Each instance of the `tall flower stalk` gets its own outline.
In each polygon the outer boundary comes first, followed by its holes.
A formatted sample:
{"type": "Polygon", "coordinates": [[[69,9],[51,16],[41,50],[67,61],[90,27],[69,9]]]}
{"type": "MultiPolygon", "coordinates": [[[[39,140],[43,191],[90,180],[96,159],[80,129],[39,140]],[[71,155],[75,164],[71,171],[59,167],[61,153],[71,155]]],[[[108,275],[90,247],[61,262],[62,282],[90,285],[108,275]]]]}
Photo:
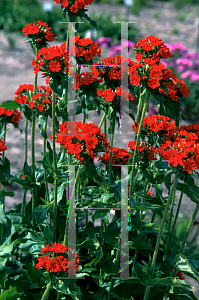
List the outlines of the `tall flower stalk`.
{"type": "MultiPolygon", "coordinates": [[[[169,209],[169,207],[171,203],[173,195],[175,192],[179,175],[177,172],[175,175],[175,177],[167,202],[164,212],[160,227],[160,229],[158,235],[154,252],[153,256],[150,270],[153,277],[153,274],[157,257],[160,243],[161,241],[162,234],[165,224],[165,223],[169,209]]],[[[146,289],[143,300],[147,300],[150,292],[151,286],[147,286],[146,289]]]]}
{"type": "Polygon", "coordinates": [[[56,236],[57,218],[57,192],[58,186],[57,167],[56,154],[55,137],[55,94],[53,91],[52,100],[52,130],[53,148],[53,157],[54,175],[54,200],[53,217],[53,241],[56,242],[56,236]]]}
{"type": "MultiPolygon", "coordinates": [[[[24,157],[24,161],[27,162],[27,148],[28,132],[28,120],[29,119],[25,118],[25,144],[24,157]]],[[[22,205],[21,210],[21,214],[24,215],[25,202],[26,198],[27,191],[25,188],[24,192],[22,205]]]]}
{"type": "MultiPolygon", "coordinates": [[[[35,121],[36,115],[35,117],[35,112],[33,109],[32,116],[31,134],[31,157],[32,173],[32,177],[35,178],[35,150],[34,146],[35,140],[34,141],[35,133],[35,121]]],[[[35,215],[34,211],[36,206],[36,202],[35,187],[34,187],[32,191],[32,222],[34,226],[35,220],[35,215]]],[[[34,81],[34,95],[36,94],[37,90],[37,74],[35,74],[34,81]]]]}
{"type": "MultiPolygon", "coordinates": [[[[137,152],[138,145],[140,140],[141,132],[143,127],[143,123],[145,116],[146,111],[148,106],[150,95],[148,91],[146,91],[147,94],[145,100],[144,98],[144,103],[143,105],[143,100],[142,95],[140,95],[139,102],[139,107],[143,107],[140,123],[137,139],[136,137],[136,144],[133,156],[132,166],[131,175],[130,183],[129,198],[129,205],[131,209],[131,201],[133,192],[132,188],[133,184],[133,180],[135,167],[135,160],[137,152]]],[[[141,110],[140,111],[141,113],[141,110]]],[[[139,115],[138,116],[139,118],[139,115]]]]}

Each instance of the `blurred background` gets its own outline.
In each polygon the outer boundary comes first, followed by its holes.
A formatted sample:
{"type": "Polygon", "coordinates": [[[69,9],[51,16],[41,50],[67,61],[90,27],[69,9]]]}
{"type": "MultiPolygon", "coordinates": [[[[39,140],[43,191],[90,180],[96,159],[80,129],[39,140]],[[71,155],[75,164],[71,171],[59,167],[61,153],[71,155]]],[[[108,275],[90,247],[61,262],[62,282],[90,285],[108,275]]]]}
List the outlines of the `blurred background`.
{"type": "MultiPolygon", "coordinates": [[[[96,57],[93,61],[99,61],[108,56],[121,55],[121,47],[128,47],[130,59],[134,59],[133,45],[140,39],[144,39],[150,35],[157,36],[167,44],[171,51],[173,57],[163,61],[167,67],[173,70],[177,77],[185,81],[189,88],[190,94],[185,100],[182,110],[186,120],[181,120],[180,125],[187,125],[199,122],[199,0],[166,0],[162,1],[148,0],[94,0],[92,4],[87,6],[89,17],[97,23],[97,32],[86,19],[83,24],[79,24],[80,31],[79,35],[83,38],[86,37],[98,43],[102,51],[102,58],[96,57]],[[121,39],[121,24],[112,23],[115,21],[131,21],[127,35],[121,39]]],[[[46,22],[52,29],[57,39],[49,45],[60,45],[66,40],[67,30],[67,24],[62,21],[60,6],[52,0],[0,0],[0,103],[6,100],[13,100],[17,89],[21,83],[32,84],[34,79],[33,67],[31,63],[34,56],[30,46],[22,32],[22,28],[27,24],[40,20],[46,22]]],[[[19,123],[19,127],[23,130],[22,134],[11,125],[6,136],[6,145],[8,149],[5,155],[10,160],[11,168],[11,174],[15,174],[23,167],[24,159],[24,117],[19,123]]],[[[185,228],[196,206],[183,194],[182,209],[176,231],[177,236],[183,236],[185,228]]],[[[127,149],[127,143],[133,139],[131,126],[133,122],[128,120],[125,124],[127,136],[123,137],[116,131],[113,146],[127,149]]],[[[11,190],[15,193],[14,197],[5,197],[5,205],[6,211],[23,200],[23,192],[17,183],[6,189],[11,190]]],[[[190,242],[190,250],[198,253],[199,246],[198,227],[199,215],[191,233],[190,242]]],[[[35,149],[36,161],[42,159],[41,152],[43,148],[43,140],[37,127],[35,137],[35,149]]],[[[89,112],[89,122],[99,125],[101,119],[95,112],[89,112]]],[[[195,286],[194,294],[199,298],[199,289],[196,281],[186,281],[195,286]]],[[[28,132],[28,163],[30,166],[30,126],[28,132]]],[[[38,76],[38,85],[45,84],[45,79],[38,76]]],[[[157,112],[151,103],[149,115],[157,112]]],[[[133,103],[131,108],[136,112],[137,103],[133,103]]],[[[167,195],[168,191],[163,186],[163,196],[167,195]]],[[[47,132],[49,138],[51,131],[51,123],[47,132]]],[[[76,121],[82,121],[82,117],[77,116],[76,121]]],[[[180,192],[178,190],[175,197],[179,199],[180,192]]],[[[30,193],[26,193],[30,200],[30,193]]],[[[41,166],[36,162],[37,167],[41,166]]]]}

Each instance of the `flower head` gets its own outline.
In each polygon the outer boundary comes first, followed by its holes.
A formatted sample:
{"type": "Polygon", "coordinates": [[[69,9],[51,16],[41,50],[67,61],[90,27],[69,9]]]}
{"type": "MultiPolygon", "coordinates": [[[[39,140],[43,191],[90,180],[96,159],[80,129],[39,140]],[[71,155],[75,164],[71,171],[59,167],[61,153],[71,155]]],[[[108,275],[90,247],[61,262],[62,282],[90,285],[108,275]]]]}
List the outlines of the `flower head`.
{"type": "Polygon", "coordinates": [[[47,46],[47,42],[51,42],[55,40],[55,35],[51,32],[52,28],[50,27],[48,27],[47,23],[39,21],[29,24],[25,25],[25,26],[22,30],[22,31],[27,37],[30,41],[32,45],[36,45],[37,49],[40,49],[47,46]]]}

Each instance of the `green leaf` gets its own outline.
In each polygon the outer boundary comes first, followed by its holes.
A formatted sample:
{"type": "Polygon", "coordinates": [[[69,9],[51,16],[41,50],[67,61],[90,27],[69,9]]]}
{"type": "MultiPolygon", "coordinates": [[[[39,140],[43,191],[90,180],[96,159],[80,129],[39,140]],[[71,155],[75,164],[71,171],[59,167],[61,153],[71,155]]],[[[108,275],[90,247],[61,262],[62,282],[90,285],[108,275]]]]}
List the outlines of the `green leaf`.
{"type": "Polygon", "coordinates": [[[199,204],[199,188],[196,186],[191,186],[188,184],[178,183],[176,189],[179,190],[188,196],[191,200],[197,204],[199,204]]]}
{"type": "Polygon", "coordinates": [[[56,283],[54,286],[56,290],[66,295],[69,295],[72,299],[77,300],[81,300],[82,298],[82,293],[80,287],[78,287],[74,281],[69,279],[61,283],[56,283]]]}
{"type": "Polygon", "coordinates": [[[194,288],[194,287],[184,282],[184,280],[177,279],[176,277],[166,277],[164,278],[158,278],[146,280],[145,283],[146,286],[176,286],[181,287],[194,288]]]}
{"type": "Polygon", "coordinates": [[[55,77],[51,77],[49,81],[49,85],[53,92],[59,96],[61,97],[63,93],[63,83],[61,78],[57,76],[55,77]]]}
{"type": "Polygon", "coordinates": [[[14,101],[10,100],[5,100],[7,101],[2,102],[0,106],[1,107],[12,110],[14,109],[18,109],[20,106],[20,104],[14,101]]]}
{"type": "Polygon", "coordinates": [[[199,282],[199,274],[195,268],[192,265],[184,254],[179,254],[175,256],[175,257],[172,261],[172,263],[173,267],[174,267],[182,272],[187,275],[191,277],[199,282]]]}
{"type": "Polygon", "coordinates": [[[100,219],[99,218],[103,220],[106,218],[106,217],[108,213],[108,218],[110,214],[110,211],[106,210],[95,210],[95,211],[92,216],[93,223],[96,219],[100,219]]]}
{"type": "MultiPolygon", "coordinates": [[[[0,245],[11,243],[11,239],[13,234],[15,233],[15,229],[12,221],[7,217],[7,225],[0,224],[0,245]]],[[[1,249],[0,251],[0,256],[1,254],[1,249]]],[[[1,245],[0,248],[2,247],[1,245]]]]}
{"type": "Polygon", "coordinates": [[[10,286],[9,289],[0,294],[0,300],[16,300],[17,298],[17,288],[15,287],[10,286]]]}
{"type": "Polygon", "coordinates": [[[125,299],[132,300],[131,296],[132,297],[136,297],[136,299],[143,299],[143,287],[141,284],[137,283],[135,283],[135,284],[127,281],[123,282],[122,283],[120,279],[120,281],[118,285],[114,287],[113,292],[114,298],[118,299],[118,295],[119,297],[123,297],[125,299]]]}
{"type": "Polygon", "coordinates": [[[164,207],[160,206],[162,205],[152,204],[148,202],[144,202],[141,204],[136,204],[132,206],[132,210],[136,209],[138,210],[142,210],[144,211],[149,209],[152,210],[158,210],[156,209],[163,210],[164,212],[164,207]]]}
{"type": "Polygon", "coordinates": [[[7,258],[4,258],[0,257],[0,271],[1,273],[4,269],[6,264],[7,258]]]}
{"type": "Polygon", "coordinates": [[[2,256],[6,254],[10,254],[12,252],[13,248],[13,244],[15,242],[11,242],[13,243],[6,245],[6,244],[1,245],[0,248],[0,256],[2,256]]]}
{"type": "Polygon", "coordinates": [[[42,224],[44,221],[45,220],[47,219],[47,210],[45,205],[41,205],[37,207],[36,207],[34,211],[35,213],[35,217],[37,224],[42,224]]]}
{"type": "Polygon", "coordinates": [[[146,278],[145,280],[145,277],[147,276],[143,276],[147,273],[144,273],[142,269],[143,269],[144,266],[140,265],[134,258],[133,263],[133,265],[135,274],[138,278],[139,279],[141,284],[144,285],[145,285],[146,278]]]}
{"type": "Polygon", "coordinates": [[[4,225],[7,225],[7,219],[6,215],[4,211],[4,204],[0,204],[0,223],[4,225]]]}
{"type": "Polygon", "coordinates": [[[146,89],[146,87],[143,92],[141,94],[141,98],[143,102],[145,102],[147,98],[148,92],[146,89]]]}
{"type": "Polygon", "coordinates": [[[3,197],[7,196],[12,197],[15,195],[13,191],[2,190],[1,192],[0,190],[0,196],[5,196],[3,197]]]}
{"type": "MultiPolygon", "coordinates": [[[[42,160],[36,162],[43,165],[43,167],[47,173],[51,176],[53,176],[54,172],[54,165],[52,164],[53,160],[53,155],[52,148],[51,150],[47,152],[44,156],[42,160]]],[[[48,141],[47,144],[49,143],[48,141]]]]}
{"type": "Polygon", "coordinates": [[[42,114],[40,114],[38,118],[38,124],[40,131],[40,132],[42,136],[43,137],[47,139],[47,135],[44,129],[47,123],[47,116],[42,114]]]}
{"type": "Polygon", "coordinates": [[[44,235],[47,240],[53,242],[53,233],[52,229],[50,225],[46,225],[44,229],[44,235]]]}
{"type": "Polygon", "coordinates": [[[113,108],[110,106],[109,105],[108,112],[108,118],[111,122],[111,115],[113,111],[113,108]]]}
{"type": "Polygon", "coordinates": [[[36,282],[36,281],[38,282],[40,277],[42,276],[42,273],[36,268],[30,264],[28,263],[26,263],[26,269],[28,270],[28,274],[30,277],[32,283],[36,282]]]}
{"type": "Polygon", "coordinates": [[[115,236],[114,235],[107,232],[103,232],[102,235],[103,233],[103,237],[105,241],[105,242],[109,243],[113,247],[119,246],[118,242],[115,236]]]}
{"type": "Polygon", "coordinates": [[[104,255],[103,252],[101,245],[97,237],[95,232],[93,230],[89,229],[89,233],[92,240],[93,239],[94,244],[96,252],[98,256],[99,260],[100,261],[104,255]]]}
{"type": "Polygon", "coordinates": [[[114,262],[106,259],[101,259],[100,262],[100,269],[101,269],[107,274],[111,274],[109,275],[114,274],[112,275],[116,274],[115,275],[119,273],[119,269],[116,264],[117,263],[112,263],[114,262]]]}

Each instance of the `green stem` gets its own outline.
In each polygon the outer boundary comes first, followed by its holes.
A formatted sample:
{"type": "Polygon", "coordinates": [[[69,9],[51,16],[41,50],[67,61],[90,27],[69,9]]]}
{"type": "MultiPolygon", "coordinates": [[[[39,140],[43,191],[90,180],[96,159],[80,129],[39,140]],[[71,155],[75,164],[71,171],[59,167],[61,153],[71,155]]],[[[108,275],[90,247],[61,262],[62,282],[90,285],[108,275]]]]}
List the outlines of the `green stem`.
{"type": "MultiPolygon", "coordinates": [[[[113,294],[113,290],[115,279],[112,278],[111,281],[111,283],[108,296],[108,300],[112,300],[113,294]]],[[[119,235],[118,242],[119,246],[118,247],[116,255],[116,260],[115,258],[116,263],[117,263],[120,250],[120,237],[119,235]]]]}
{"type": "MultiPolygon", "coordinates": [[[[168,232],[170,232],[172,219],[173,211],[174,204],[175,200],[175,196],[176,188],[173,194],[171,205],[169,220],[168,227],[168,232]]],[[[166,237],[166,242],[164,250],[163,262],[166,259],[168,248],[170,238],[168,237],[166,237]]]]}
{"type": "MultiPolygon", "coordinates": [[[[153,278],[153,274],[155,266],[156,260],[158,253],[160,243],[162,234],[164,227],[165,223],[169,208],[173,195],[173,194],[176,189],[178,178],[179,177],[178,173],[177,173],[174,180],[173,185],[170,192],[164,212],[160,227],[160,229],[158,235],[154,252],[151,267],[151,275],[153,278]]],[[[151,286],[147,286],[146,289],[145,293],[144,298],[143,300],[147,300],[150,292],[151,286]]]]}
{"type": "MultiPolygon", "coordinates": [[[[31,155],[32,171],[32,177],[35,178],[35,153],[34,144],[35,128],[35,113],[33,110],[32,114],[32,118],[31,133],[31,155]]],[[[32,195],[32,222],[34,225],[35,221],[35,216],[34,211],[36,206],[35,189],[35,188],[31,191],[32,195]]]]}
{"type": "Polygon", "coordinates": [[[197,204],[193,214],[190,221],[188,225],[185,233],[184,236],[180,249],[180,253],[184,253],[186,242],[191,230],[196,216],[199,210],[199,204],[197,204]]]}
{"type": "MultiPolygon", "coordinates": [[[[100,123],[98,127],[101,128],[102,125],[105,120],[106,122],[106,112],[104,112],[103,116],[100,123]]],[[[104,132],[104,134],[105,134],[105,133],[104,132]]]]}
{"type": "Polygon", "coordinates": [[[58,186],[57,169],[56,154],[55,137],[55,94],[53,91],[52,102],[52,128],[53,152],[53,156],[54,174],[54,200],[53,217],[53,241],[56,242],[56,236],[57,218],[57,190],[58,186]]]}
{"type": "MultiPolygon", "coordinates": [[[[34,109],[32,112],[32,118],[31,135],[31,155],[32,173],[32,177],[35,178],[35,152],[34,145],[35,127],[35,118],[36,118],[34,114],[34,109]]],[[[35,219],[34,211],[36,204],[35,191],[35,187],[32,191],[32,222],[34,225],[35,219]]],[[[38,74],[35,74],[34,79],[34,96],[37,92],[37,78],[38,74]]],[[[38,53],[34,54],[37,55],[37,54],[38,53]]]]}
{"type": "Polygon", "coordinates": [[[62,296],[60,295],[63,293],[59,292],[57,294],[57,299],[55,300],[61,300],[62,296]]]}
{"type": "MultiPolygon", "coordinates": [[[[27,161],[27,146],[28,130],[28,120],[26,117],[25,122],[25,156],[24,161],[28,162],[27,161]]],[[[21,214],[24,215],[24,211],[25,203],[26,198],[27,190],[24,190],[23,200],[21,210],[21,214]]]]}
{"type": "MultiPolygon", "coordinates": [[[[102,121],[104,117],[104,137],[106,138],[107,137],[106,126],[106,111],[105,111],[102,119],[102,121]]],[[[105,163],[105,177],[107,173],[107,163],[105,163]]]]}
{"type": "MultiPolygon", "coordinates": [[[[6,140],[6,132],[4,132],[4,135],[3,141],[5,142],[6,140]]],[[[4,125],[4,131],[6,130],[7,124],[5,120],[4,125]]],[[[5,151],[3,151],[3,159],[5,156],[5,151]]]]}
{"type": "Polygon", "coordinates": [[[82,124],[85,123],[85,115],[83,113],[83,117],[82,124]]]}
{"type": "MultiPolygon", "coordinates": [[[[141,134],[142,129],[143,127],[143,123],[145,116],[146,108],[147,110],[150,95],[148,92],[147,97],[147,98],[144,103],[141,119],[139,128],[138,135],[136,139],[136,144],[134,152],[132,165],[131,176],[130,183],[129,198],[130,202],[129,203],[131,209],[131,199],[133,191],[132,188],[133,183],[134,169],[135,160],[137,152],[137,150],[141,134]]],[[[141,101],[141,95],[139,101],[141,101]]]]}
{"type": "Polygon", "coordinates": [[[173,226],[171,233],[173,234],[175,229],[176,224],[178,217],[179,213],[182,200],[183,192],[181,192],[181,193],[178,205],[177,210],[176,212],[174,221],[173,226]]]}
{"type": "MultiPolygon", "coordinates": [[[[142,199],[140,203],[141,204],[144,202],[147,190],[148,180],[147,178],[146,178],[144,186],[144,193],[142,199]]],[[[142,220],[142,215],[143,211],[140,211],[140,220],[142,220]]]]}
{"type": "Polygon", "coordinates": [[[46,287],[46,290],[45,290],[43,295],[41,299],[41,300],[45,300],[49,299],[49,295],[51,288],[53,285],[55,276],[53,275],[52,281],[50,280],[46,287]]]}
{"type": "MultiPolygon", "coordinates": [[[[3,140],[5,143],[6,139],[6,132],[5,132],[4,133],[4,136],[3,140]]],[[[3,204],[5,204],[5,196],[3,194],[2,198],[3,200],[3,204]]],[[[7,125],[5,120],[4,127],[4,131],[6,130],[6,127],[7,125]]],[[[3,160],[5,156],[5,151],[3,151],[3,160]]],[[[5,190],[5,187],[2,183],[3,191],[5,190]]],[[[5,205],[4,206],[4,212],[5,210],[5,205]]]]}
{"type": "MultiPolygon", "coordinates": [[[[66,221],[65,225],[64,240],[64,246],[68,245],[68,209],[67,212],[66,221]]],[[[67,183],[66,198],[66,205],[68,206],[69,201],[68,194],[69,187],[69,183],[67,183]]],[[[69,166],[71,163],[71,156],[69,153],[68,156],[69,166]]]]}
{"type": "MultiPolygon", "coordinates": [[[[48,186],[47,175],[45,169],[44,170],[44,178],[46,190],[47,202],[50,203],[50,200],[48,186]]],[[[45,138],[43,138],[43,157],[45,156],[46,152],[46,143],[47,139],[45,138]]],[[[51,215],[50,211],[48,211],[49,223],[51,226],[51,215]]],[[[47,122],[46,122],[44,130],[45,130],[46,133],[47,126],[47,122]]]]}
{"type": "Polygon", "coordinates": [[[113,290],[115,279],[112,278],[111,281],[111,283],[108,296],[108,300],[112,300],[113,294],[113,290]]]}
{"type": "Polygon", "coordinates": [[[111,125],[111,131],[110,146],[111,146],[109,160],[109,186],[111,182],[111,178],[112,164],[112,153],[113,143],[114,135],[115,123],[116,111],[114,111],[113,114],[113,119],[111,125]]]}
{"type": "MultiPolygon", "coordinates": [[[[196,216],[199,210],[199,204],[197,204],[193,214],[189,223],[187,227],[186,231],[184,235],[183,242],[182,240],[181,246],[179,252],[179,253],[183,254],[185,250],[186,242],[191,230],[196,216]]],[[[168,293],[171,287],[169,286],[168,286],[165,291],[164,297],[168,293]]],[[[173,277],[175,275],[176,271],[174,268],[171,273],[170,277],[173,277]]]]}
{"type": "Polygon", "coordinates": [[[86,209],[86,228],[88,225],[88,209],[86,209]]]}

